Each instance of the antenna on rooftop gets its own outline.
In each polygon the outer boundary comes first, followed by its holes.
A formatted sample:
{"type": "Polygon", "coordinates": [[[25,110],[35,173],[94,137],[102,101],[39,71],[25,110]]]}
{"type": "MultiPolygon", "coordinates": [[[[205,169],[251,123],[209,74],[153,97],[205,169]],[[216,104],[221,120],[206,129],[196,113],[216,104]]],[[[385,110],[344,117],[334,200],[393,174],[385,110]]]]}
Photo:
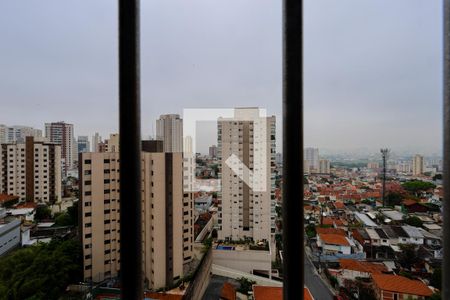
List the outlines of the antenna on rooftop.
{"type": "Polygon", "coordinates": [[[380,151],[382,155],[383,168],[382,187],[382,197],[383,205],[385,208],[386,204],[385,190],[386,176],[386,163],[390,150],[386,148],[382,149],[380,149],[380,151]]]}

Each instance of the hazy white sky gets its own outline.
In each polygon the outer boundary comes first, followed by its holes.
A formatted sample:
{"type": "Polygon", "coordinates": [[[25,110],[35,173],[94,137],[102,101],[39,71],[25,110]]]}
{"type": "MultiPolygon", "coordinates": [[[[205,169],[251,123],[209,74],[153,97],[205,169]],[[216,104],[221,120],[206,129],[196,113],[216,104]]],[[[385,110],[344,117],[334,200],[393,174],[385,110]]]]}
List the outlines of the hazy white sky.
{"type": "MultiPolygon", "coordinates": [[[[305,144],[329,149],[376,148],[382,146],[426,152],[440,152],[442,129],[441,113],[442,1],[407,0],[305,0],[305,144]]],[[[182,113],[182,108],[216,108],[242,106],[260,106],[278,117],[278,136],[281,136],[281,0],[142,0],[142,126],[144,135],[151,135],[155,118],[164,113],[182,113]]],[[[75,135],[92,135],[96,130],[104,136],[117,130],[117,1],[103,0],[29,0],[29,1],[0,1],[0,124],[34,126],[42,129],[45,122],[64,120],[75,124],[75,135]]],[[[214,142],[215,125],[200,128],[203,139],[197,146],[201,149],[214,142]]]]}

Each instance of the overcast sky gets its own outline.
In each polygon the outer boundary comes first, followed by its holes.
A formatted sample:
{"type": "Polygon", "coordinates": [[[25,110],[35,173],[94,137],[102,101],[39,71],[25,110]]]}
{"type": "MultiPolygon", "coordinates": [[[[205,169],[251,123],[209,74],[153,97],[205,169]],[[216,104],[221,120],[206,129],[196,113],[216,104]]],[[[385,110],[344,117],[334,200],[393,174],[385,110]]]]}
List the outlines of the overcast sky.
{"type": "MultiPolygon", "coordinates": [[[[441,108],[442,0],[305,0],[305,20],[305,144],[325,149],[377,148],[385,146],[395,149],[428,152],[441,152],[442,134],[441,108]]],[[[150,135],[154,129],[154,120],[162,113],[182,113],[182,108],[216,108],[242,106],[260,106],[278,117],[279,151],[281,139],[281,0],[141,0],[142,119],[143,135],[150,135]]],[[[47,122],[63,120],[75,124],[75,135],[92,135],[96,130],[104,136],[118,130],[117,77],[117,0],[28,0],[28,1],[0,1],[0,124],[15,125],[28,125],[40,128],[47,122]]],[[[214,126],[202,126],[199,150],[214,142],[214,126]]]]}

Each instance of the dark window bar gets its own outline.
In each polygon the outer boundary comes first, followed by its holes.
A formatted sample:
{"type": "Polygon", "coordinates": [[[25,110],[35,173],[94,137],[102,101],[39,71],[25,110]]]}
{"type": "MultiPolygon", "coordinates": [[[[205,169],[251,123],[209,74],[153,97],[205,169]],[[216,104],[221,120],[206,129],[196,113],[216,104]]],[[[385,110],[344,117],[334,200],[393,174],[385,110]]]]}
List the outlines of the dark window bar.
{"type": "Polygon", "coordinates": [[[442,299],[450,299],[450,0],[444,0],[443,19],[444,48],[443,59],[444,65],[443,69],[444,73],[443,87],[444,91],[443,111],[444,121],[443,154],[444,158],[443,169],[443,184],[444,190],[443,213],[444,224],[443,233],[444,240],[443,245],[444,257],[443,266],[442,299]]]}
{"type": "Polygon", "coordinates": [[[140,97],[139,20],[139,0],[119,0],[119,100],[120,166],[121,170],[120,175],[120,219],[120,234],[121,244],[120,263],[121,267],[120,276],[122,299],[143,299],[142,253],[141,206],[141,158],[140,97]]]}
{"type": "Polygon", "coordinates": [[[283,0],[283,7],[283,274],[284,278],[283,291],[283,298],[291,300],[303,299],[304,271],[304,256],[303,191],[303,86],[302,61],[303,57],[302,46],[302,0],[283,0]]]}

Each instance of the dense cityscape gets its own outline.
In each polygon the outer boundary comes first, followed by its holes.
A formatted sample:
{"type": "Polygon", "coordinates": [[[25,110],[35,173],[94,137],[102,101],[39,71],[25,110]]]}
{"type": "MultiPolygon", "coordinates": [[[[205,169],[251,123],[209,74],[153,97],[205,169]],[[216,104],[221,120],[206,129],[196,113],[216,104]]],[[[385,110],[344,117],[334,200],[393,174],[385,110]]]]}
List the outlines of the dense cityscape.
{"type": "MultiPolygon", "coordinates": [[[[181,116],[176,114],[161,115],[156,122],[156,135],[142,142],[142,230],[145,297],[151,299],[282,299],[283,266],[282,219],[282,154],[277,152],[276,117],[262,114],[259,108],[235,108],[233,114],[216,117],[217,143],[209,147],[208,153],[198,153],[181,116]]],[[[105,139],[95,132],[90,136],[75,136],[77,125],[61,122],[45,123],[44,130],[27,126],[0,125],[0,299],[120,299],[120,202],[128,200],[120,194],[119,134],[113,132],[105,139]]],[[[315,147],[304,148],[304,180],[305,278],[304,299],[440,299],[442,254],[442,159],[436,156],[398,154],[388,149],[362,156],[323,154],[315,147]]]]}

